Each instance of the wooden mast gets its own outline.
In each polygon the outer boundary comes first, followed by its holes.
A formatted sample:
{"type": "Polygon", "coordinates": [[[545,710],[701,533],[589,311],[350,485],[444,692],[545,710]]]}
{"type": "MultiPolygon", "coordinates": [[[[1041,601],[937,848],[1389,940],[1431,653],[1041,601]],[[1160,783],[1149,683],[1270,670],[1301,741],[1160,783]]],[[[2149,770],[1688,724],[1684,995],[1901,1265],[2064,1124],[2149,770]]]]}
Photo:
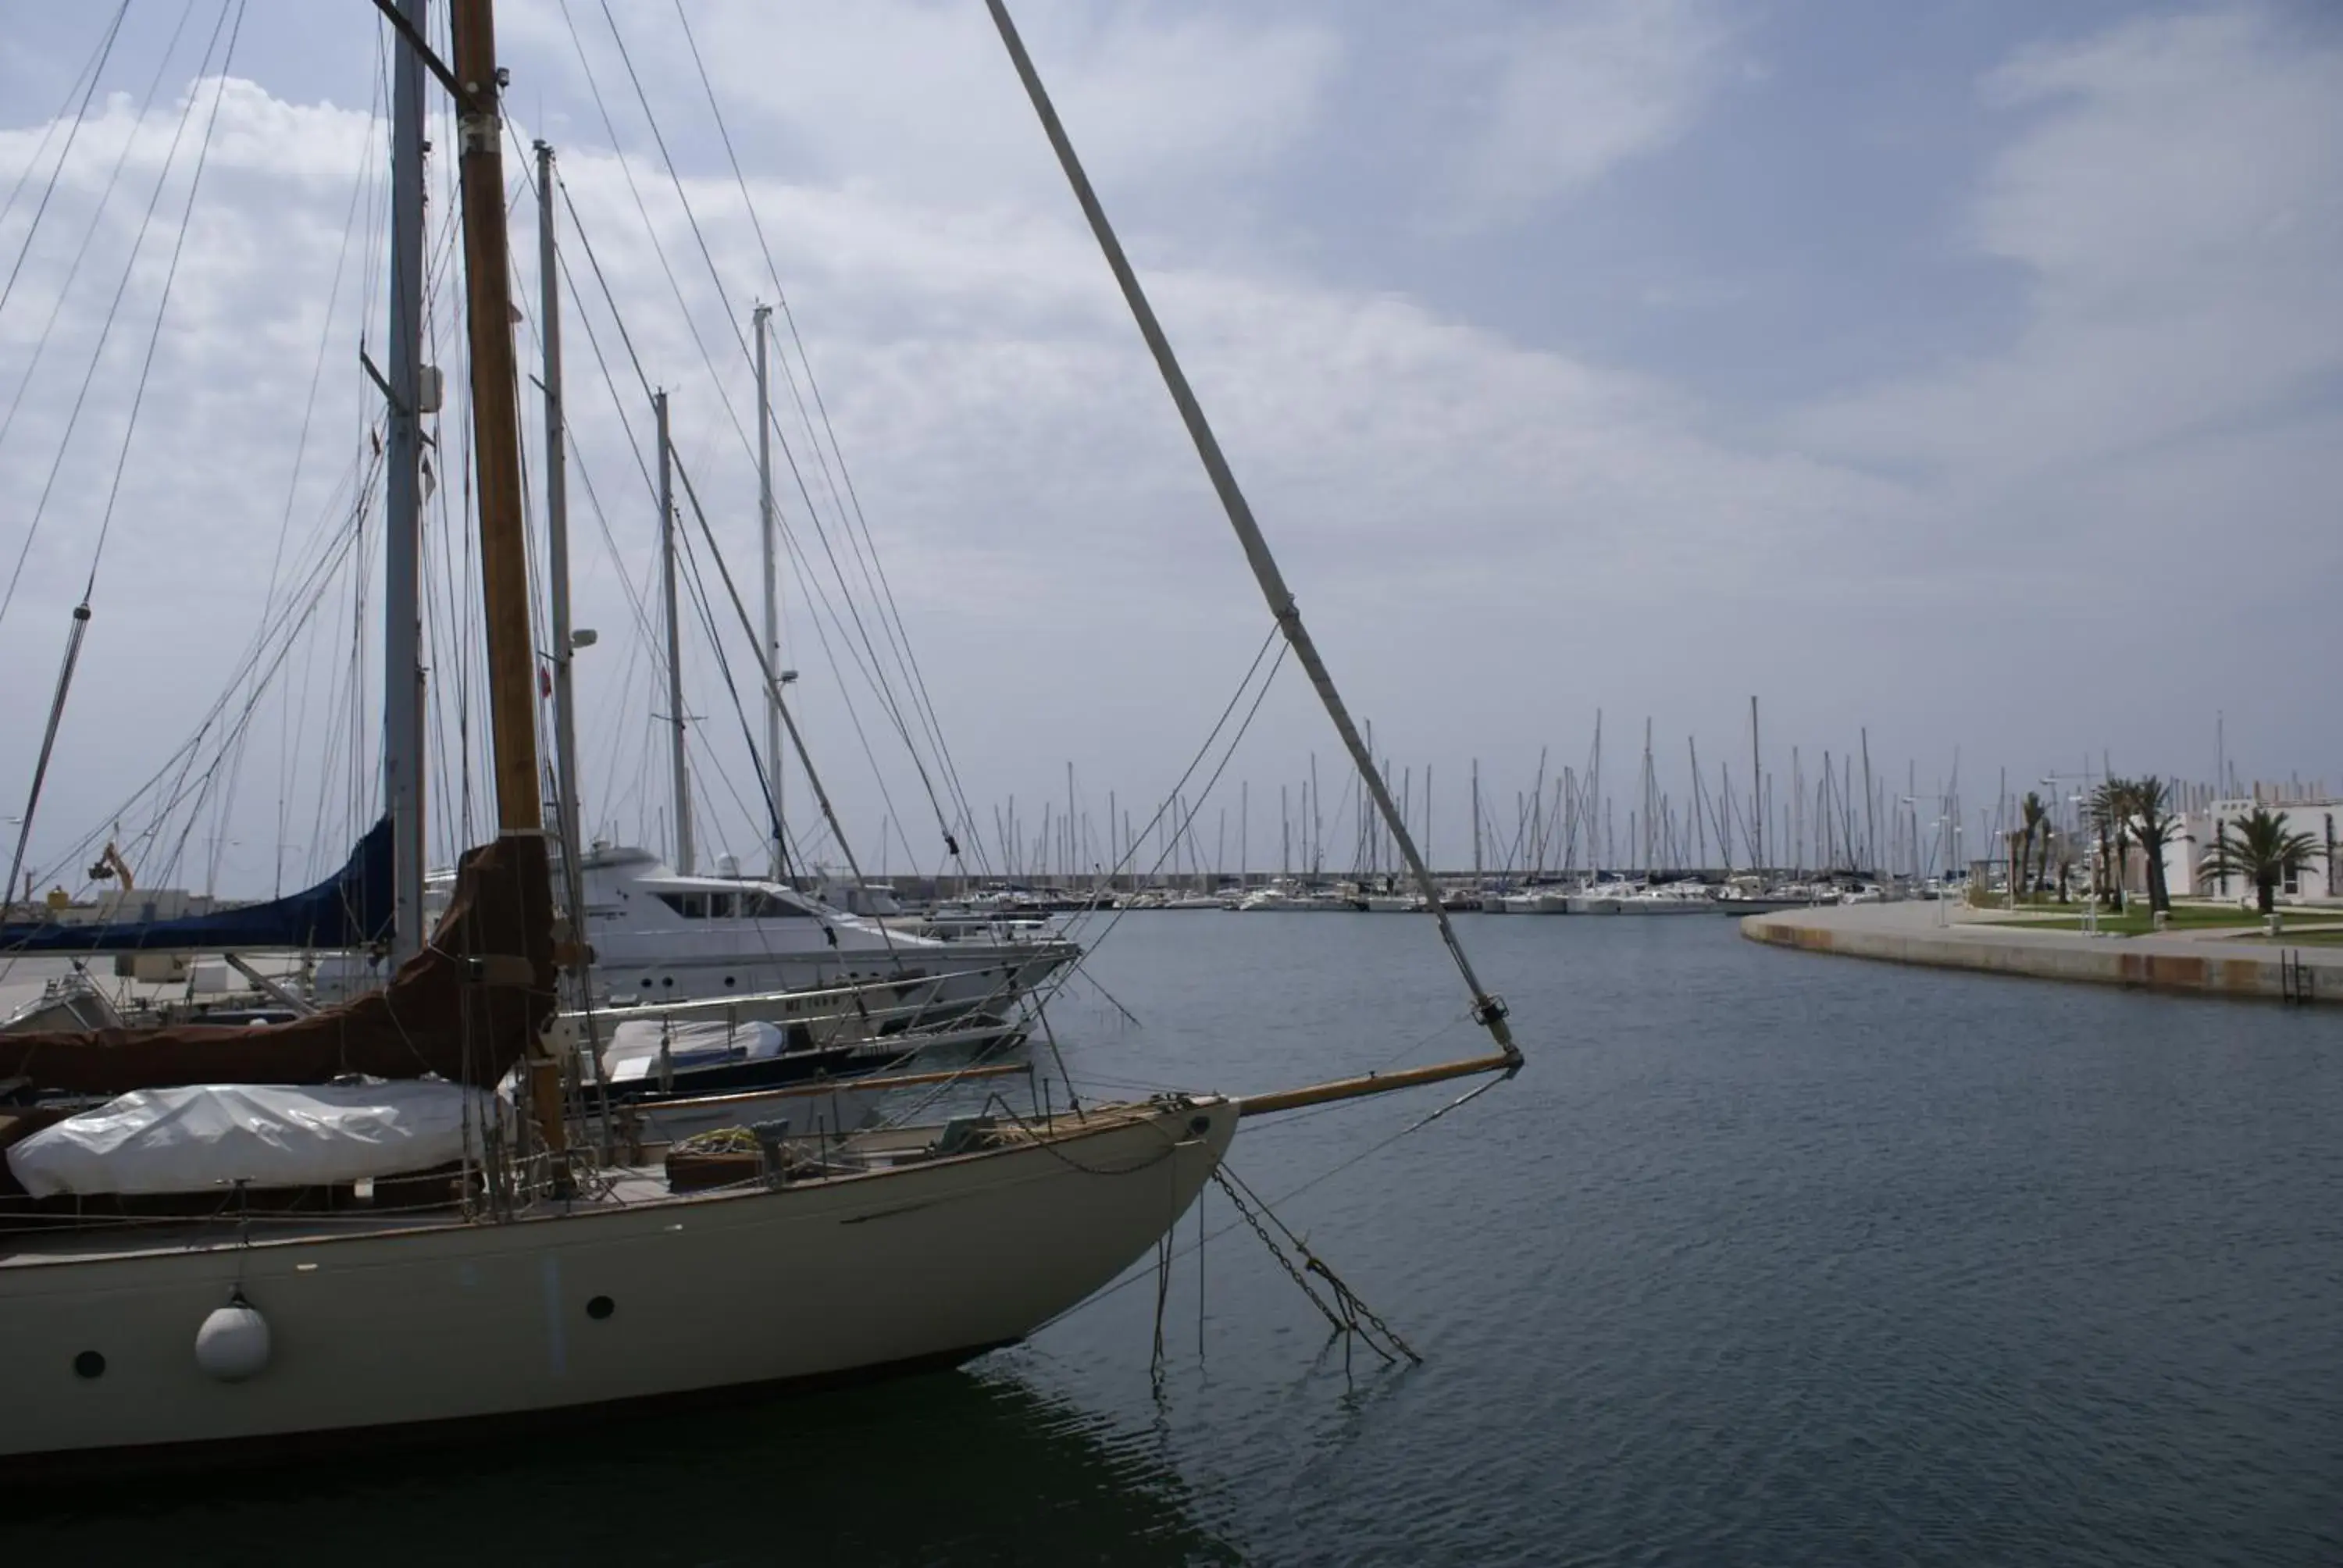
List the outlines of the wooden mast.
{"type": "MultiPolygon", "coordinates": [[[[500,836],[534,841],[539,875],[544,875],[543,793],[535,726],[536,679],[520,466],[519,415],[498,106],[506,74],[496,65],[493,0],[452,0],[452,74],[459,98],[458,151],[484,622],[495,792],[500,836]]],[[[558,1153],[568,1141],[559,1067],[539,1040],[528,1064],[536,1121],[549,1151],[558,1153]]]]}
{"type": "Polygon", "coordinates": [[[505,75],[496,65],[492,0],[452,0],[453,73],[462,90],[458,141],[478,523],[495,794],[501,833],[536,833],[542,829],[542,795],[535,727],[535,679],[520,470],[518,412],[498,97],[505,75]]]}

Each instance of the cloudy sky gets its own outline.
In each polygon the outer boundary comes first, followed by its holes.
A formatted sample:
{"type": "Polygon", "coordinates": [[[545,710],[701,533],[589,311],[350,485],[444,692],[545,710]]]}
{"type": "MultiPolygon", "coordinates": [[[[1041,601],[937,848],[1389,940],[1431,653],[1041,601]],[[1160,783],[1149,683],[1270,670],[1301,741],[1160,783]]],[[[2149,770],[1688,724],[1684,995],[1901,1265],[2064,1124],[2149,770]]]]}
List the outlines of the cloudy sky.
{"type": "MultiPolygon", "coordinates": [[[[1605,785],[1630,805],[1646,717],[1677,800],[1689,735],[1745,789],[1748,697],[1764,701],[1769,770],[1868,742],[1880,769],[1937,789],[1957,762],[1971,823],[1996,786],[2091,763],[2210,778],[2218,721],[2240,773],[2343,779],[2334,678],[2343,635],[2343,13],[2323,4],[1876,6],[1858,0],[1023,3],[1025,34],[1337,674],[1398,770],[1433,769],[1439,858],[1466,859],[1464,779],[1474,758],[1503,819],[1539,764],[1582,766],[1602,710],[1605,785]]],[[[674,400],[676,445],[749,593],[756,569],[752,385],[737,329],[783,288],[982,836],[1011,794],[1029,836],[1074,767],[1081,811],[1145,816],[1212,727],[1269,625],[1239,553],[977,0],[683,1],[538,0],[499,5],[515,131],[555,142],[578,227],[564,211],[580,618],[604,634],[581,661],[588,819],[622,839],[664,837],[658,691],[637,608],[653,559],[648,408],[617,328],[674,400]]],[[[91,628],[33,844],[45,879],[159,769],[176,782],[177,878],[246,891],[333,861],[370,805],[377,688],[378,497],[362,521],[374,398],[357,351],[381,357],[385,34],[361,0],[137,0],[78,113],[112,5],[27,8],[0,45],[0,560],[23,575],[0,619],[8,749],[0,811],[20,812],[72,608],[97,559],[91,628]],[[278,668],[256,699],[240,669],[255,647],[278,668]],[[263,629],[315,600],[297,638],[263,629]]],[[[819,761],[863,855],[933,865],[940,835],[886,710],[856,671],[840,575],[874,613],[808,426],[787,402],[779,424],[808,478],[780,497],[799,552],[787,637],[819,761]]],[[[466,833],[458,744],[479,703],[468,678],[459,388],[432,513],[437,825],[450,846],[466,833]]],[[[1334,814],[1336,743],[1289,669],[1198,819],[1208,838],[1250,779],[1254,863],[1275,860],[1278,793],[1319,763],[1334,814]]],[[[686,658],[706,839],[755,857],[754,786],[715,651],[696,629],[686,658]]],[[[523,360],[536,363],[535,197],[509,146],[523,360]]],[[[453,280],[438,279],[434,353],[461,380],[453,280]]],[[[454,204],[434,157],[434,246],[454,204]]],[[[747,658],[711,575],[736,677],[747,658]]]]}

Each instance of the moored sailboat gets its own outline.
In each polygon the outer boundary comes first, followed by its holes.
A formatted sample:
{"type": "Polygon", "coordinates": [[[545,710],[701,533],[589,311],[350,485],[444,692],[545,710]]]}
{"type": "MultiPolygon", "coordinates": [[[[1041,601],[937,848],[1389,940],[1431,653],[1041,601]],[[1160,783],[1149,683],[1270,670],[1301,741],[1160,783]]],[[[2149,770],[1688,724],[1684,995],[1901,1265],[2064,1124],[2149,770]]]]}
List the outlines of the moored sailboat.
{"type": "Polygon", "coordinates": [[[1222,1161],[1242,1118],[1519,1068],[1502,1004],[1480,986],[1438,901],[1438,890],[1369,758],[1000,1],[988,1],[1011,57],[1162,372],[1280,626],[1352,754],[1497,1045],[1492,1054],[1248,1098],[1181,1093],[1055,1116],[1000,1113],[812,1141],[784,1133],[736,1154],[643,1164],[603,1158],[571,1134],[578,1107],[552,1036],[558,969],[585,961],[575,941],[557,941],[540,791],[508,278],[497,65],[490,0],[453,0],[453,60],[433,58],[419,26],[423,0],[378,0],[399,31],[399,109],[416,113],[426,65],[458,98],[478,505],[498,839],[466,857],[449,914],[383,991],[277,1028],[204,1031],[122,1030],[10,1037],[0,1067],[45,1088],[101,1093],[212,1082],[320,1083],[347,1072],[516,1090],[515,1125],[441,1180],[437,1200],[373,1208],[367,1192],[256,1191],[231,1168],[201,1208],[166,1214],[31,1199],[0,1204],[0,1339],[11,1346],[11,1420],[0,1439],[7,1473],[172,1456],[218,1457],[245,1443],[309,1450],[329,1437],[429,1437],[553,1416],[946,1365],[1020,1339],[1104,1284],[1168,1231],[1222,1161]]]}

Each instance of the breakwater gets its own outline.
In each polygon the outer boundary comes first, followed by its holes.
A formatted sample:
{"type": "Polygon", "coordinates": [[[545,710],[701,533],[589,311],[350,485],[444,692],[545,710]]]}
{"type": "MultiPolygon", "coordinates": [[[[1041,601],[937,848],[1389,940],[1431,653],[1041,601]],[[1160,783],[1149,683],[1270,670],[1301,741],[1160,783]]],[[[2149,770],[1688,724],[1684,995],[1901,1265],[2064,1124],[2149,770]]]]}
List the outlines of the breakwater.
{"type": "Polygon", "coordinates": [[[1742,934],[1752,940],[1804,950],[1901,963],[2080,982],[2280,1001],[2343,1004],[2343,948],[2288,944],[2285,939],[2170,933],[2127,938],[2022,928],[2005,923],[1957,919],[1930,902],[1819,908],[1751,916],[1741,920],[1742,934]]]}

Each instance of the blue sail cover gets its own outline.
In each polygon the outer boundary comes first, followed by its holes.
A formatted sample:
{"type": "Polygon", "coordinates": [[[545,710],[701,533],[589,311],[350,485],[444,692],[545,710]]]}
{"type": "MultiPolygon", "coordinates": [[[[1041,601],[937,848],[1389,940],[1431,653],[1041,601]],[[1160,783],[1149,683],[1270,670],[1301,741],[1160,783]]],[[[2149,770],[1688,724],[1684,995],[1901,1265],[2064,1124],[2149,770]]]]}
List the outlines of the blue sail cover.
{"type": "Polygon", "coordinates": [[[13,924],[0,929],[0,953],[20,954],[149,950],[216,952],[235,950],[325,950],[362,948],[387,938],[392,926],[393,839],[390,820],[386,815],[359,842],[347,863],[336,875],[307,890],[276,900],[203,915],[164,920],[128,920],[114,922],[13,924]]]}

